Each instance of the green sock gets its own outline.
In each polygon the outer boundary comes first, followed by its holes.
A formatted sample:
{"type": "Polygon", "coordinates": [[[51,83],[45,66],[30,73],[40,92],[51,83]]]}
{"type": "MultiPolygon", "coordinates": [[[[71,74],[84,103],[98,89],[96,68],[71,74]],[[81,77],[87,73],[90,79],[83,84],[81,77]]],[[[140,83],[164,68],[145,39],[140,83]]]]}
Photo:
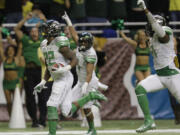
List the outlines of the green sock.
{"type": "Polygon", "coordinates": [[[49,131],[50,135],[56,135],[56,128],[58,119],[58,115],[57,108],[55,107],[48,106],[48,121],[49,131]]]}
{"type": "Polygon", "coordinates": [[[94,122],[93,121],[89,121],[88,123],[89,127],[89,129],[95,129],[94,124],[94,122]]]}
{"type": "Polygon", "coordinates": [[[49,130],[50,135],[56,135],[56,132],[57,120],[52,121],[54,120],[48,120],[49,130]]]}
{"type": "MultiPolygon", "coordinates": [[[[85,104],[91,100],[90,95],[87,95],[81,98],[77,101],[79,107],[82,108],[85,104]]],[[[72,104],[71,113],[72,114],[76,112],[78,108],[77,107],[75,104],[72,104]]]]}
{"type": "Polygon", "coordinates": [[[149,108],[149,105],[146,93],[146,90],[140,85],[138,85],[135,90],[139,104],[144,114],[145,119],[152,119],[151,116],[149,108]]]}
{"type": "Polygon", "coordinates": [[[72,103],[71,114],[74,114],[77,110],[78,109],[75,104],[72,103]]]}
{"type": "Polygon", "coordinates": [[[80,108],[84,106],[87,102],[91,101],[90,95],[87,95],[81,98],[77,101],[80,108]]]}

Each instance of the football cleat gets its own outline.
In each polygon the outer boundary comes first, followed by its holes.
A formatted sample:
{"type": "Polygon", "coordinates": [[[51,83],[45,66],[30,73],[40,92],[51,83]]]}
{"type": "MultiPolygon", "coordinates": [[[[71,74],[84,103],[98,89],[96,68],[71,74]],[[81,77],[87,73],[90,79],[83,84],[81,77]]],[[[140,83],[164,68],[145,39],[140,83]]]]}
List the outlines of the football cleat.
{"type": "Polygon", "coordinates": [[[144,121],[144,124],[137,129],[136,130],[137,133],[141,133],[145,132],[149,130],[156,129],[156,125],[154,121],[155,120],[153,120],[148,119],[144,121]]]}

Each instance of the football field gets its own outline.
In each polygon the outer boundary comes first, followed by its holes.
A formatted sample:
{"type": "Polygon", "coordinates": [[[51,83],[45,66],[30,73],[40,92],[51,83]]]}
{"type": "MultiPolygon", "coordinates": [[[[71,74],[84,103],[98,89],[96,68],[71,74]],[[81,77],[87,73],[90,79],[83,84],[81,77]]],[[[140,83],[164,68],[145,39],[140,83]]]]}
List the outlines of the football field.
{"type": "MultiPolygon", "coordinates": [[[[103,125],[101,128],[97,128],[97,131],[98,135],[136,135],[135,129],[139,127],[142,124],[143,120],[112,120],[114,121],[111,120],[107,121],[103,121],[103,125]]],[[[1,122],[0,125],[0,135],[46,135],[48,134],[48,130],[47,126],[45,129],[40,129],[36,128],[36,129],[30,127],[30,123],[28,121],[27,126],[27,128],[25,129],[9,129],[8,127],[8,123],[6,122],[1,122]]],[[[153,130],[146,133],[140,134],[143,135],[180,135],[180,125],[175,125],[173,120],[156,120],[157,128],[156,130],[153,130]]],[[[82,135],[86,133],[87,128],[84,128],[80,127],[81,122],[79,121],[64,121],[60,122],[60,124],[62,127],[63,128],[57,131],[57,135],[82,135]]]]}

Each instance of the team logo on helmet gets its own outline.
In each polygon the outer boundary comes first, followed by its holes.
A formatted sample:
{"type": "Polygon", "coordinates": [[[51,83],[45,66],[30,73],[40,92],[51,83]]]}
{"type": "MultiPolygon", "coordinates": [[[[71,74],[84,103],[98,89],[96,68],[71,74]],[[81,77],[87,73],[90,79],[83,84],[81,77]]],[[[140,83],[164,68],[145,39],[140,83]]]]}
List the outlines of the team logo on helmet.
{"type": "Polygon", "coordinates": [[[79,51],[85,51],[92,47],[93,43],[93,37],[91,33],[86,32],[82,32],[81,34],[80,32],[79,38],[79,42],[78,47],[79,51]]]}

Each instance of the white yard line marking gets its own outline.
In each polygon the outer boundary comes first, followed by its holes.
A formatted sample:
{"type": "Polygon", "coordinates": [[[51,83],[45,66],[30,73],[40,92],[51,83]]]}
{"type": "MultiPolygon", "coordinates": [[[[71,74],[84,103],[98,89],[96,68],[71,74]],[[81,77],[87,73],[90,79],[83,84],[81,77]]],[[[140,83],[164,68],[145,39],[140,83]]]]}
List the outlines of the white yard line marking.
{"type": "MultiPolygon", "coordinates": [[[[47,132],[0,132],[0,135],[46,135],[49,133],[47,132]]],[[[111,134],[109,133],[113,134],[128,133],[136,133],[135,130],[99,130],[96,132],[103,134],[111,134]]],[[[159,129],[157,130],[153,130],[147,132],[151,133],[180,133],[180,129],[159,129]]],[[[66,135],[66,134],[69,135],[75,135],[84,134],[87,132],[85,131],[57,131],[57,135],[63,135],[61,134],[66,135]]]]}

